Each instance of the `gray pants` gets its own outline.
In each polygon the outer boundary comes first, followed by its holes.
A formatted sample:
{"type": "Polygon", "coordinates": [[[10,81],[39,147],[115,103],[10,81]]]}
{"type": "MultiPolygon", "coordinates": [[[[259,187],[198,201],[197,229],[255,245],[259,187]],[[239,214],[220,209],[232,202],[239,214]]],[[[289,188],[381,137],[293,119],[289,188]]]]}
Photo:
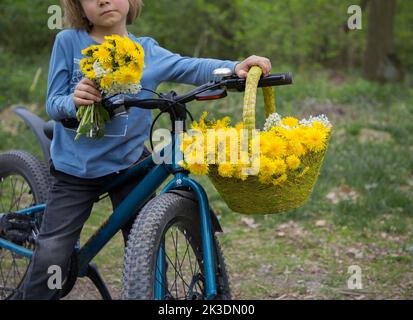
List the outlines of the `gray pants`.
{"type": "MultiPolygon", "coordinates": [[[[60,297],[61,290],[49,289],[48,282],[50,275],[47,270],[53,265],[60,266],[63,280],[67,272],[71,256],[84,224],[89,217],[95,200],[99,196],[98,192],[101,188],[122,173],[114,173],[94,179],[83,179],[55,170],[52,161],[49,168],[52,179],[42,223],[31,262],[26,275],[17,293],[13,295],[10,299],[56,299],[60,297]]],[[[109,193],[114,210],[145,175],[142,175],[115,190],[109,193]]],[[[139,211],[134,215],[122,229],[125,245],[132,225],[139,211]]],[[[140,159],[149,155],[149,151],[145,149],[140,159]]]]}

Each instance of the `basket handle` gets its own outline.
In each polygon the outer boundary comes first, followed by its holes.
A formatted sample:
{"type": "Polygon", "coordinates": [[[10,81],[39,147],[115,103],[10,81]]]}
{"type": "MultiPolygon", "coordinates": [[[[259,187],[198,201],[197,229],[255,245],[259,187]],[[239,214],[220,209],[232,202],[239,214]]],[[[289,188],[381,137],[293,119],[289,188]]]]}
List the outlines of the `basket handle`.
{"type": "MultiPolygon", "coordinates": [[[[255,119],[256,99],[258,83],[262,74],[262,69],[258,66],[254,66],[250,68],[247,76],[246,83],[244,98],[243,113],[243,117],[244,127],[249,130],[256,129],[255,119]]],[[[275,91],[273,87],[262,87],[263,92],[265,108],[265,117],[267,118],[270,114],[274,113],[276,109],[275,102],[275,91]]]]}

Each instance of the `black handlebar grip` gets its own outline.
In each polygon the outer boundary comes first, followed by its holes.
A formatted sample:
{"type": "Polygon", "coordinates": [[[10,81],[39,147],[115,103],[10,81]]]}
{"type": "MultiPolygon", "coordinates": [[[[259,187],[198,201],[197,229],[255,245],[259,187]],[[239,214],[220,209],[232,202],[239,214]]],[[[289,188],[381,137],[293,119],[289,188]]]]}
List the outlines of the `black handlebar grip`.
{"type": "Polygon", "coordinates": [[[289,73],[274,74],[266,77],[261,78],[258,84],[258,87],[274,86],[287,85],[292,84],[293,80],[293,76],[291,72],[287,72],[289,73]]]}
{"type": "Polygon", "coordinates": [[[292,72],[287,72],[289,73],[285,73],[285,78],[286,84],[292,84],[293,82],[293,76],[292,72]]]}
{"type": "MultiPolygon", "coordinates": [[[[289,73],[271,74],[265,77],[261,77],[258,83],[258,87],[263,87],[276,86],[287,85],[292,84],[293,80],[292,81],[293,77],[291,72],[287,72],[289,73]]],[[[225,87],[229,90],[245,91],[246,82],[246,78],[240,78],[236,76],[232,77],[224,80],[222,84],[225,87]]]]}

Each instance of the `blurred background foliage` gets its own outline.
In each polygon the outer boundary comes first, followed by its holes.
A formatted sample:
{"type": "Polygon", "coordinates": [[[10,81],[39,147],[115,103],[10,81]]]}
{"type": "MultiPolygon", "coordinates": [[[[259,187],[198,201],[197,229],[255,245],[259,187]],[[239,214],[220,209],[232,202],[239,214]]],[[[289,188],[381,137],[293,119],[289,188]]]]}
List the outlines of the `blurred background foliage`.
{"type": "MultiPolygon", "coordinates": [[[[276,62],[299,64],[318,63],[336,67],[357,67],[361,66],[367,32],[367,14],[363,14],[363,31],[346,32],[344,27],[348,18],[347,7],[358,2],[353,0],[290,0],[286,1],[274,0],[181,0],[177,1],[157,0],[146,1],[142,15],[131,29],[137,36],[151,36],[157,39],[160,44],[171,50],[185,55],[237,59],[253,54],[269,56],[276,62]]],[[[1,0],[0,5],[0,43],[1,53],[7,52],[26,56],[36,54],[49,53],[57,30],[50,30],[46,27],[49,16],[47,9],[51,5],[60,3],[55,0],[1,0]]],[[[413,67],[413,2],[408,0],[398,0],[396,5],[394,38],[397,52],[406,67],[413,67]]]]}
{"type": "MultiPolygon", "coordinates": [[[[181,0],[177,1],[157,0],[145,2],[142,15],[129,30],[138,36],[150,36],[156,39],[163,47],[186,56],[207,57],[222,59],[241,60],[253,54],[270,57],[273,65],[273,72],[282,72],[281,66],[292,66],[291,71],[326,68],[348,72],[362,72],[366,56],[369,16],[372,7],[377,7],[384,3],[393,3],[395,10],[386,15],[392,18],[391,24],[393,28],[391,39],[398,62],[404,73],[413,68],[413,0],[287,0],[181,0]],[[362,21],[363,29],[352,31],[346,28],[348,17],[347,9],[351,5],[357,3],[363,6],[368,3],[363,9],[362,21]]],[[[0,108],[18,101],[44,103],[47,78],[48,60],[57,30],[51,30],[46,26],[50,15],[47,9],[52,5],[60,5],[58,0],[1,0],[0,6],[0,75],[5,81],[0,82],[0,108]]],[[[373,25],[379,26],[386,17],[378,17],[373,25]]],[[[379,42],[381,35],[373,32],[379,42]]],[[[390,11],[381,7],[381,11],[390,11]]],[[[372,46],[372,52],[378,51],[372,46]]]]}

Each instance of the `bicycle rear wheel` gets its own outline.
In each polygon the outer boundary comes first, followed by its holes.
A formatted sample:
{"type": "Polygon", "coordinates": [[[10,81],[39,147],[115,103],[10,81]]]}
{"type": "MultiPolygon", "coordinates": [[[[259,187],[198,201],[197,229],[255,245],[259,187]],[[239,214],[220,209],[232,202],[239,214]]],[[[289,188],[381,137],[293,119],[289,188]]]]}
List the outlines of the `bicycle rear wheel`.
{"type": "MultiPolygon", "coordinates": [[[[202,244],[197,201],[174,193],[165,193],[148,202],[139,214],[130,233],[125,254],[122,299],[155,299],[155,285],[160,284],[165,294],[163,299],[169,299],[200,300],[205,299],[205,284],[203,268],[202,244]],[[158,253],[162,243],[161,239],[165,239],[166,272],[160,279],[156,272],[158,253]]],[[[216,299],[231,299],[231,295],[228,276],[222,252],[217,239],[214,236],[216,277],[218,293],[216,299]]]]}
{"type": "MultiPolygon", "coordinates": [[[[8,218],[7,213],[12,212],[46,202],[49,183],[49,176],[47,168],[45,164],[30,153],[23,151],[8,151],[10,152],[0,153],[0,214],[4,220],[8,218]]],[[[9,298],[16,291],[25,275],[31,259],[19,255],[6,249],[0,248],[0,300],[9,298]]],[[[0,230],[0,238],[7,240],[24,247],[33,250],[34,246],[34,240],[40,230],[41,214],[37,214],[32,217],[18,217],[13,216],[13,219],[7,220],[13,223],[17,227],[6,230],[0,230]]]]}
{"type": "MultiPolygon", "coordinates": [[[[12,212],[39,204],[44,204],[47,200],[50,178],[48,167],[45,163],[26,151],[9,151],[0,154],[0,217],[7,218],[11,215],[6,213],[12,212]]],[[[25,276],[30,263],[30,259],[9,250],[0,247],[0,300],[7,299],[16,292],[25,276]]],[[[40,229],[43,212],[31,217],[24,216],[18,217],[13,216],[12,222],[18,224],[22,223],[27,227],[12,230],[0,230],[0,239],[7,240],[31,250],[34,250],[35,244],[35,239],[38,234],[40,229]],[[30,228],[26,226],[30,223],[30,228]],[[28,218],[32,218],[30,222],[28,218]]],[[[88,278],[82,278],[76,279],[77,275],[70,274],[70,277],[64,280],[64,297],[71,291],[65,299],[83,299],[87,300],[102,299],[102,295],[97,289],[94,283],[88,278]]]]}

